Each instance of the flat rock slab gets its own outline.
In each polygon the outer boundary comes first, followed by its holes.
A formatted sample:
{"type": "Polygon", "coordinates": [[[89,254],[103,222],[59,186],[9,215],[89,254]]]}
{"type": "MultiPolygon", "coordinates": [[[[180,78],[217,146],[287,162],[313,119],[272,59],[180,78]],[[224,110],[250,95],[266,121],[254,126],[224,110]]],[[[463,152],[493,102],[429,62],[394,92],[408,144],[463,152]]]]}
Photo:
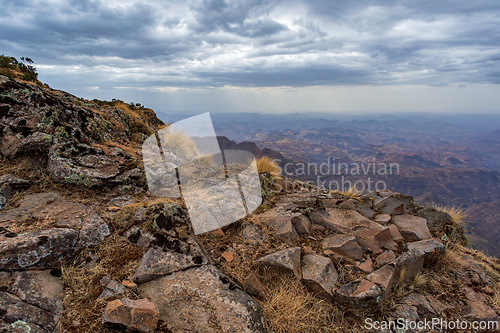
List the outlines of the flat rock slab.
{"type": "Polygon", "coordinates": [[[306,254],[302,260],[302,278],[304,283],[309,290],[319,296],[328,300],[333,300],[333,289],[338,279],[338,273],[333,264],[330,258],[314,254],[306,254]]]}
{"type": "Polygon", "coordinates": [[[264,318],[259,304],[251,297],[239,288],[228,278],[212,265],[203,265],[203,266],[182,271],[148,282],[139,286],[140,291],[147,297],[158,305],[161,320],[169,324],[174,332],[199,332],[216,333],[243,332],[262,333],[267,332],[264,318]]]}
{"type": "Polygon", "coordinates": [[[300,278],[301,276],[301,247],[293,247],[291,248],[285,249],[265,256],[258,259],[256,263],[260,265],[265,266],[277,268],[292,273],[296,276],[300,278]]]}
{"type": "Polygon", "coordinates": [[[423,218],[417,216],[413,216],[408,214],[398,215],[393,217],[393,222],[398,228],[404,238],[408,241],[416,241],[428,239],[432,237],[429,230],[427,226],[427,220],[423,218]]]}
{"type": "Polygon", "coordinates": [[[12,221],[21,222],[28,220],[28,222],[34,223],[45,219],[50,221],[51,225],[57,227],[77,227],[84,223],[86,215],[90,214],[90,209],[82,204],[70,202],[65,199],[57,192],[46,192],[27,195],[20,200],[18,207],[0,211],[0,226],[6,226],[10,225],[12,221]]]}
{"type": "Polygon", "coordinates": [[[331,208],[325,208],[328,216],[321,225],[322,225],[327,229],[333,231],[340,231],[344,233],[350,233],[360,227],[374,228],[381,225],[368,219],[356,211],[352,210],[345,209],[331,208]]]}
{"type": "Polygon", "coordinates": [[[394,268],[388,265],[386,265],[381,268],[367,275],[366,279],[374,283],[380,287],[381,287],[383,291],[390,291],[390,288],[388,288],[393,278],[394,270],[394,268]]]}

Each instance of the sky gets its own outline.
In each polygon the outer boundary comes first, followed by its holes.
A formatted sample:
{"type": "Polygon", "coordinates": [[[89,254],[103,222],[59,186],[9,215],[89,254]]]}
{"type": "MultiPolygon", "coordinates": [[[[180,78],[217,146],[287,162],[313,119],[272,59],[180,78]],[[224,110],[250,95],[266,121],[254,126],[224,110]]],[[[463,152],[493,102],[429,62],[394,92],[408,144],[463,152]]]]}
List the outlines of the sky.
{"type": "Polygon", "coordinates": [[[500,2],[496,0],[457,1],[441,0],[320,1],[217,0],[148,1],[122,0],[103,1],[97,0],[0,0],[0,54],[33,59],[41,81],[51,86],[88,99],[119,99],[142,104],[160,112],[245,112],[276,113],[319,112],[342,113],[416,112],[500,113],[500,2]]]}

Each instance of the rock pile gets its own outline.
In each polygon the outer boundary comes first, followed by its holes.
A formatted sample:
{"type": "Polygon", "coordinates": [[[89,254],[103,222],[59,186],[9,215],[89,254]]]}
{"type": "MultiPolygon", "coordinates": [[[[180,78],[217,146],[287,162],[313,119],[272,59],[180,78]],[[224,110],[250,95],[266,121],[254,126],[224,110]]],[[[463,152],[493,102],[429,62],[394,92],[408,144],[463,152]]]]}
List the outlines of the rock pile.
{"type": "MultiPolygon", "coordinates": [[[[261,224],[275,229],[275,236],[289,244],[289,248],[267,255],[256,260],[256,264],[280,269],[298,277],[311,292],[324,299],[368,311],[383,308],[386,300],[399,285],[406,283],[411,284],[430,267],[443,258],[447,250],[444,240],[449,240],[448,230],[453,230],[454,234],[463,237],[463,231],[461,225],[454,225],[449,215],[432,208],[417,206],[411,197],[387,191],[381,191],[353,198],[337,193],[316,194],[300,192],[282,197],[277,201],[275,207],[258,216],[258,224],[246,226],[253,229],[261,224]],[[339,274],[335,266],[350,269],[355,277],[351,280],[339,274]]],[[[451,307],[435,298],[414,293],[404,299],[400,310],[405,307],[408,319],[413,316],[418,320],[427,317],[438,316],[451,307]]],[[[486,304],[486,295],[479,298],[471,296],[466,300],[468,316],[485,320],[497,320],[499,316],[486,304]]],[[[471,280],[468,289],[475,284],[471,280]]]]}

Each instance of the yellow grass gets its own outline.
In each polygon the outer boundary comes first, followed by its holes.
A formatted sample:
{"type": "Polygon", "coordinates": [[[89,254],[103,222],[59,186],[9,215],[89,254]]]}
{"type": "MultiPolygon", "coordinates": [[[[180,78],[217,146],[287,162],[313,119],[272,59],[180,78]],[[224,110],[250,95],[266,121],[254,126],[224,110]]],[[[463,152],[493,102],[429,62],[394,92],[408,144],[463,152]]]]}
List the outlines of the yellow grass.
{"type": "Polygon", "coordinates": [[[277,163],[273,161],[270,157],[266,156],[262,156],[262,157],[256,159],[256,163],[257,167],[259,173],[269,172],[269,173],[273,178],[280,177],[281,175],[281,169],[277,163]]]}
{"type": "Polygon", "coordinates": [[[160,136],[162,148],[164,152],[170,152],[182,160],[190,160],[198,157],[199,153],[197,148],[193,140],[187,135],[181,131],[170,130],[166,128],[161,131],[157,133],[160,136]]]}
{"type": "Polygon", "coordinates": [[[289,275],[273,275],[269,277],[273,280],[267,288],[270,296],[267,300],[260,302],[267,321],[275,333],[301,333],[334,332],[341,332],[349,330],[343,318],[343,311],[339,306],[335,306],[330,302],[316,298],[310,293],[305,288],[298,280],[289,275]]]}
{"type": "Polygon", "coordinates": [[[468,217],[465,213],[464,209],[460,206],[454,206],[450,207],[444,206],[435,206],[435,208],[443,212],[447,213],[451,216],[453,223],[458,224],[462,224],[467,221],[468,221],[470,217],[468,217]]]}
{"type": "Polygon", "coordinates": [[[360,194],[355,188],[351,187],[347,188],[349,189],[343,191],[337,190],[332,191],[333,194],[339,194],[348,197],[352,198],[357,199],[359,198],[360,194]]]}

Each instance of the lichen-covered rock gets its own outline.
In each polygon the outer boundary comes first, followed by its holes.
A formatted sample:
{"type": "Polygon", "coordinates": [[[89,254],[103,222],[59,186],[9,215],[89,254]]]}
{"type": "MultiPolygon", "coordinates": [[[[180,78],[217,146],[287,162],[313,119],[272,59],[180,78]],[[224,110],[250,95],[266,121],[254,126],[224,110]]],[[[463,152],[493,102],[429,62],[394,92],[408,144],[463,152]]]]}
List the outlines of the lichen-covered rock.
{"type": "Polygon", "coordinates": [[[72,257],[75,253],[76,246],[78,241],[78,232],[72,229],[64,228],[50,229],[23,234],[12,238],[7,238],[0,235],[0,269],[9,270],[23,270],[31,268],[49,268],[59,263],[72,257]]]}
{"type": "Polygon", "coordinates": [[[160,319],[168,323],[173,331],[201,331],[209,333],[219,333],[242,332],[262,333],[267,332],[265,321],[258,303],[243,291],[233,282],[212,265],[203,265],[203,266],[182,271],[148,282],[139,286],[140,291],[147,297],[157,304],[160,312],[160,319]]]}
{"type": "Polygon", "coordinates": [[[22,301],[20,298],[12,294],[5,292],[0,292],[0,319],[9,322],[7,323],[24,322],[34,324],[39,326],[51,332],[56,326],[58,322],[58,317],[53,313],[22,301]]]}
{"type": "Polygon", "coordinates": [[[23,301],[55,314],[59,314],[63,309],[62,302],[64,294],[63,289],[63,284],[61,279],[53,275],[51,270],[39,271],[34,270],[30,271],[13,272],[12,276],[12,284],[8,291],[17,296],[23,301]]]}

